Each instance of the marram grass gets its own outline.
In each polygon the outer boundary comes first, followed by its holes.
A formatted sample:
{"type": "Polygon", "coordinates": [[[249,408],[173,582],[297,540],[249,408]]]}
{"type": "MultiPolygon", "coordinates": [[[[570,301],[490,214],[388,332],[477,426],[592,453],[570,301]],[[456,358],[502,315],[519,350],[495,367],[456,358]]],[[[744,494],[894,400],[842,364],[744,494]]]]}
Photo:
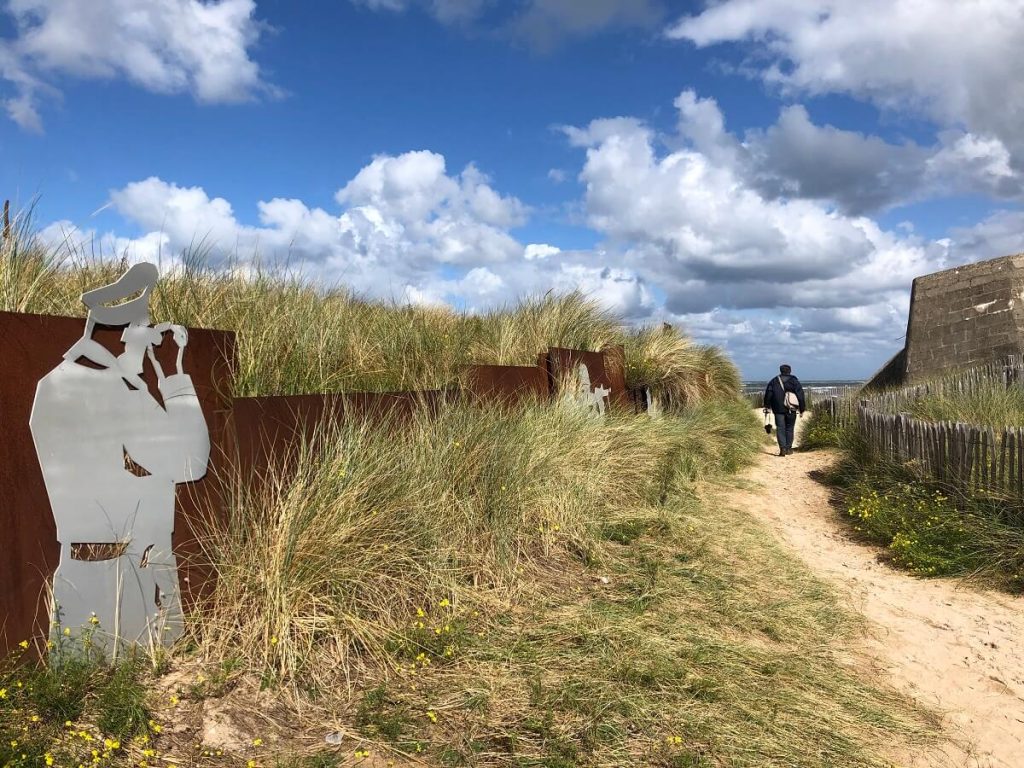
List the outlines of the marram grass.
{"type": "Polygon", "coordinates": [[[220,570],[210,613],[192,623],[193,641],[209,663],[248,671],[278,683],[325,718],[353,719],[361,737],[376,750],[424,756],[443,765],[624,765],[886,766],[879,744],[925,741],[935,725],[894,693],[873,685],[864,670],[839,661],[835,649],[855,640],[859,627],[824,586],[778,549],[742,511],[710,509],[696,491],[747,462],[760,437],[749,411],[739,402],[687,407],[677,417],[597,419],[570,407],[541,405],[511,411],[451,405],[389,433],[350,422],[324,431],[317,454],[299,454],[292,477],[281,475],[264,488],[238,487],[231,526],[207,540],[220,570]]]}
{"type": "Polygon", "coordinates": [[[907,406],[907,411],[916,418],[928,421],[950,421],[968,424],[990,426],[999,429],[1024,425],[1024,387],[1018,385],[1009,387],[997,380],[978,387],[970,393],[960,394],[952,392],[922,396],[907,406]]]}
{"type": "MultiPolygon", "coordinates": [[[[527,298],[513,305],[478,314],[462,314],[443,307],[416,307],[363,299],[340,287],[324,289],[300,274],[258,264],[211,266],[208,253],[198,249],[162,277],[151,303],[152,316],[193,326],[236,331],[239,364],[233,393],[240,396],[351,391],[392,391],[443,388],[457,383],[466,364],[534,365],[538,354],[552,345],[596,351],[615,344],[625,345],[628,383],[670,395],[677,404],[706,397],[733,396],[740,386],[736,367],[717,349],[699,346],[674,329],[632,329],[580,293],[527,298]]],[[[78,297],[84,291],[115,279],[128,265],[70,245],[53,251],[40,246],[24,223],[15,228],[15,236],[0,244],[0,310],[81,316],[85,311],[78,297]]]]}
{"type": "MultiPolygon", "coordinates": [[[[802,440],[805,448],[844,448],[843,458],[829,471],[827,479],[837,490],[846,521],[857,536],[887,548],[890,563],[924,577],[937,576],[959,577],[1015,593],[1024,592],[1024,518],[1018,498],[997,492],[981,492],[930,476],[918,462],[901,462],[868,449],[854,420],[834,420],[826,410],[814,413],[802,440]]],[[[1024,424],[1024,387],[1007,385],[999,378],[979,384],[967,393],[948,391],[923,395],[898,406],[899,410],[924,421],[948,421],[992,427],[996,430],[1024,424]]]]}
{"type": "MultiPolygon", "coordinates": [[[[219,575],[204,612],[195,615],[169,663],[118,684],[117,693],[82,695],[82,722],[50,742],[36,726],[34,704],[7,710],[0,734],[33,733],[33,761],[58,754],[68,740],[100,738],[96,705],[105,695],[114,712],[144,712],[133,679],[147,681],[153,718],[128,749],[109,749],[108,765],[148,764],[326,766],[394,758],[397,764],[500,766],[883,766],[895,748],[925,743],[935,724],[836,650],[857,641],[858,627],[830,593],[744,513],[716,506],[709,486],[748,461],[763,433],[737,397],[737,370],[719,350],[697,346],[674,329],[629,329],[581,295],[544,296],[478,316],[370,302],[272,269],[208,270],[198,258],[186,258],[184,266],[164,278],[154,298],[153,317],[239,332],[238,395],[433,388],[456,382],[464,363],[531,364],[547,345],[595,349],[623,343],[629,382],[668,396],[678,408],[664,419],[618,416],[603,420],[563,404],[532,404],[514,411],[451,404],[398,425],[326,424],[312,444],[299,447],[290,467],[260,484],[236,479],[230,490],[228,526],[199,531],[219,575]],[[245,746],[227,754],[195,744],[206,706],[222,706],[236,690],[263,689],[259,728],[241,735],[245,746]],[[341,748],[323,746],[327,728],[345,733],[341,748]]],[[[126,266],[81,252],[46,253],[23,225],[0,252],[0,309],[80,315],[79,293],[116,277],[126,266]]],[[[20,671],[4,667],[0,687],[16,685],[20,671]]],[[[46,721],[50,731],[64,733],[64,723],[46,721]]]]}

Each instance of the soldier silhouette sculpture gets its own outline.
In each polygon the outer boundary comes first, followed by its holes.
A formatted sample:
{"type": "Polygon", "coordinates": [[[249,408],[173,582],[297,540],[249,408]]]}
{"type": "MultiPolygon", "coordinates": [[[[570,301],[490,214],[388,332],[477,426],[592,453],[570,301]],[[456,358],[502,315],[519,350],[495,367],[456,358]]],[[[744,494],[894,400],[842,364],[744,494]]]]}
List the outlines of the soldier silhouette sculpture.
{"type": "Polygon", "coordinates": [[[56,625],[76,634],[86,628],[111,651],[117,643],[170,642],[181,634],[182,616],[176,561],[172,548],[176,485],[204,477],[210,452],[209,432],[191,379],[181,366],[188,339],[186,328],[168,323],[150,325],[149,299],[159,274],[154,264],[133,264],[115,283],[82,294],[88,312],[83,336],[65,353],[58,365],[38,382],[30,426],[56,525],[61,554],[52,589],[52,617],[56,625]],[[92,338],[96,325],[124,327],[121,339],[125,349],[116,355],[92,338]],[[177,347],[177,370],[166,376],[154,353],[169,333],[177,347]],[[155,370],[161,402],[152,396],[141,376],[147,356],[155,370]]]}

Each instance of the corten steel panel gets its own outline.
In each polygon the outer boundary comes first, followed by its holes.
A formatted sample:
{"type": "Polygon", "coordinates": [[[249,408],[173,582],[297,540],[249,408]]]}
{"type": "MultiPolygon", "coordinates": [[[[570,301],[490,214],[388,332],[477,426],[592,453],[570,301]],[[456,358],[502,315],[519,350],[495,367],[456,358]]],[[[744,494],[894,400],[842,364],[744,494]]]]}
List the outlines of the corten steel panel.
{"type": "MultiPolygon", "coordinates": [[[[31,636],[45,636],[48,626],[45,602],[45,586],[56,568],[59,552],[55,526],[29,426],[29,419],[38,381],[60,362],[64,353],[83,335],[84,319],[0,312],[0,355],[7,372],[0,380],[0,515],[0,648],[0,652],[31,636]]],[[[195,483],[178,485],[173,545],[179,562],[179,576],[185,609],[193,605],[207,571],[194,562],[199,548],[192,535],[190,522],[216,508],[215,475],[225,442],[225,430],[235,346],[233,333],[189,328],[189,341],[184,359],[185,371],[191,375],[209,430],[212,448],[208,476],[195,483]]],[[[120,341],[121,329],[98,326],[93,337],[115,354],[124,349],[120,341]]],[[[157,358],[165,371],[176,370],[176,346],[169,341],[157,349],[157,358]]],[[[151,393],[159,400],[155,373],[147,359],[143,376],[151,393]]],[[[82,445],[83,454],[90,446],[82,445]]]]}
{"type": "Polygon", "coordinates": [[[540,401],[550,397],[551,389],[546,369],[536,366],[517,366],[473,365],[466,368],[466,388],[470,396],[481,402],[496,402],[504,404],[515,404],[532,399],[540,401]]]}
{"type": "Polygon", "coordinates": [[[232,438],[238,470],[243,476],[260,477],[269,470],[286,471],[300,445],[313,439],[317,429],[332,422],[338,423],[355,418],[381,422],[390,420],[397,426],[419,409],[435,410],[443,403],[458,399],[462,395],[457,390],[387,393],[357,393],[251,397],[235,399],[231,417],[232,438]]]}
{"type": "Polygon", "coordinates": [[[561,348],[550,348],[547,355],[547,371],[553,387],[557,387],[564,377],[570,377],[572,381],[576,381],[578,367],[581,362],[587,366],[592,387],[603,386],[611,390],[610,401],[614,407],[630,408],[628,396],[625,391],[624,372],[615,358],[618,354],[614,352],[612,363],[608,365],[605,352],[594,352],[561,348]]]}
{"type": "Polygon", "coordinates": [[[610,382],[611,398],[612,403],[628,409],[632,402],[626,387],[625,349],[623,345],[615,345],[602,349],[605,359],[605,369],[610,382]]]}

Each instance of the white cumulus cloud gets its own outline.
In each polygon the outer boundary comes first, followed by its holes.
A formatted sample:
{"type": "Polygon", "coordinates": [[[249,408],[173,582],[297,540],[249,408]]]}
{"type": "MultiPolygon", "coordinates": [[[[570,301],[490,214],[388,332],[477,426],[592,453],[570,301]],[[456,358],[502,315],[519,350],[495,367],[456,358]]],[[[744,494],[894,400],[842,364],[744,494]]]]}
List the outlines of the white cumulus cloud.
{"type": "Polygon", "coordinates": [[[428,151],[414,151],[395,156],[380,155],[356,173],[335,195],[338,209],[329,211],[297,199],[275,198],[257,203],[257,224],[243,223],[229,200],[210,194],[201,186],[184,186],[156,177],[133,182],[110,192],[110,206],[143,232],[137,238],[75,230],[69,222],[55,222],[40,234],[48,243],[75,245],[91,240],[105,252],[174,266],[188,251],[202,250],[214,265],[229,263],[245,271],[255,260],[289,267],[325,283],[341,283],[363,294],[419,304],[454,303],[474,311],[550,290],[585,290],[599,300],[631,317],[648,315],[654,308],[648,287],[633,269],[610,266],[606,254],[566,251],[544,243],[521,244],[511,232],[526,222],[530,210],[517,198],[497,192],[486,175],[471,164],[456,173],[447,172],[444,156],[428,151]]]}
{"type": "Polygon", "coordinates": [[[203,103],[231,103],[275,90],[265,82],[250,52],[260,36],[261,24],[255,18],[255,0],[90,0],[7,0],[4,10],[14,22],[15,36],[0,41],[0,75],[12,92],[3,100],[9,116],[24,128],[40,130],[39,99],[60,95],[51,82],[57,75],[91,79],[125,79],[153,93],[189,93],[203,103]]]}
{"type": "Polygon", "coordinates": [[[730,42],[752,45],[758,54],[748,62],[766,81],[793,93],[845,93],[900,114],[911,109],[945,127],[963,129],[984,141],[996,139],[1011,150],[1018,170],[1024,165],[1024,82],[1019,75],[1024,69],[1024,14],[1019,0],[723,0],[710,5],[700,14],[683,16],[666,31],[669,37],[687,40],[701,47],[730,42]]]}
{"type": "Polygon", "coordinates": [[[659,135],[639,120],[628,118],[597,120],[585,127],[565,129],[571,142],[587,151],[580,177],[586,188],[584,208],[590,226],[604,235],[619,264],[665,296],[661,313],[692,327],[701,339],[724,343],[748,365],[766,343],[775,346],[771,354],[844,354],[847,349],[863,370],[900,347],[912,278],[944,266],[950,254],[947,245],[883,229],[868,216],[844,214],[830,202],[769,194],[763,189],[749,144],[728,133],[716,102],[686,92],[675,102],[679,112],[678,135],[659,135]]]}
{"type": "Polygon", "coordinates": [[[528,244],[524,250],[524,259],[531,260],[543,259],[558,255],[562,251],[558,247],[546,244],[528,244]]]}

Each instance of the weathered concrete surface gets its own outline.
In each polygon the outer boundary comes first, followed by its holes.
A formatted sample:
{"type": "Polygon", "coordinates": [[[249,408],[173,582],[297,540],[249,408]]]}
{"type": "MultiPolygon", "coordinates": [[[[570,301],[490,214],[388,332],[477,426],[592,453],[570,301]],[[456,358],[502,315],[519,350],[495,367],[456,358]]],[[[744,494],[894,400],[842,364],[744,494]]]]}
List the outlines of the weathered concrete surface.
{"type": "Polygon", "coordinates": [[[907,338],[907,379],[913,381],[946,371],[985,363],[1021,352],[1024,338],[1024,254],[1004,257],[944,271],[918,278],[914,281],[907,338]]]}
{"type": "Polygon", "coordinates": [[[949,372],[995,361],[1024,352],[1024,254],[1016,254],[950,269],[917,278],[913,283],[906,344],[902,358],[898,355],[878,373],[868,385],[889,386],[913,383],[949,372]]]}

